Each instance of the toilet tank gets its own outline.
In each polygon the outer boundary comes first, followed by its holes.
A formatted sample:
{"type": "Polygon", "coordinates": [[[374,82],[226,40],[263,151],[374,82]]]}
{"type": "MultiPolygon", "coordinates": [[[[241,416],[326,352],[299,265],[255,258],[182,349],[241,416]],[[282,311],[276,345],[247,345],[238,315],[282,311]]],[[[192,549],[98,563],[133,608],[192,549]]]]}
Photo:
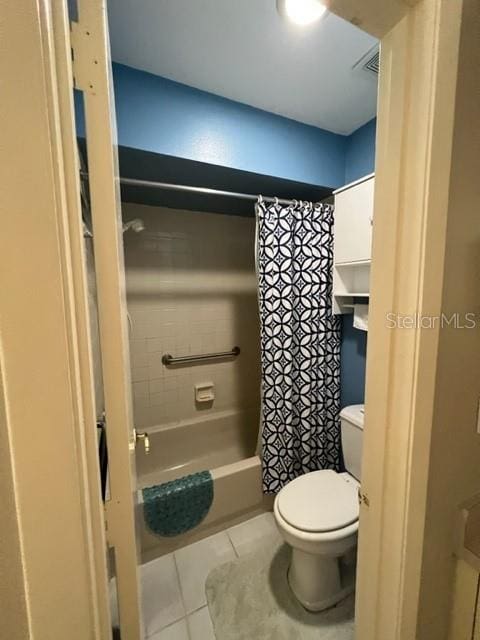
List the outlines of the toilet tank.
{"type": "Polygon", "coordinates": [[[345,467],[347,472],[359,481],[361,478],[361,466],[363,437],[364,415],[364,404],[346,406],[340,413],[342,447],[345,467]]]}

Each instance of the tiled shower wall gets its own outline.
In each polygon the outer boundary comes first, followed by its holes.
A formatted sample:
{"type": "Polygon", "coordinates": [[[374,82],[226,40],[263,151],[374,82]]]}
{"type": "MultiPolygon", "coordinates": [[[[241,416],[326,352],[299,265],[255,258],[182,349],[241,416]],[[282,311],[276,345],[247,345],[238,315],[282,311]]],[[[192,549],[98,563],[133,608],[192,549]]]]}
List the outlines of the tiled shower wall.
{"type": "Polygon", "coordinates": [[[131,231],[124,234],[128,309],[131,322],[130,337],[135,426],[140,428],[200,418],[210,413],[259,407],[259,337],[258,310],[254,264],[254,218],[186,211],[132,204],[122,204],[123,221],[141,217],[146,229],[138,234],[131,231]],[[235,360],[176,368],[166,368],[160,360],[165,352],[176,356],[231,350],[235,345],[241,348],[241,354],[235,360]],[[212,404],[200,404],[195,402],[195,384],[214,383],[215,399],[212,404]]]}

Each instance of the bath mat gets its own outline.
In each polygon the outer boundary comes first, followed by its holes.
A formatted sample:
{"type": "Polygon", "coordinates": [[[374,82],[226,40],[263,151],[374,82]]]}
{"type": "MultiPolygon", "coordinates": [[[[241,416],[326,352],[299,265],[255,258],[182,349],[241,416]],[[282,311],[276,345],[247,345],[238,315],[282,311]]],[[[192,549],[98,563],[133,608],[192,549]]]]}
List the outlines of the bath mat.
{"type": "Polygon", "coordinates": [[[217,640],[354,640],[354,595],[350,596],[335,607],[319,613],[308,613],[296,600],[290,590],[286,576],[290,558],[290,549],[285,545],[278,546],[273,539],[271,545],[267,544],[252,553],[216,568],[209,574],[206,584],[207,600],[217,640]]]}
{"type": "Polygon", "coordinates": [[[143,489],[143,509],[145,521],[148,527],[154,534],[165,537],[175,536],[190,530],[199,524],[206,516],[211,506],[214,493],[212,476],[208,470],[185,476],[175,480],[143,489]]]}

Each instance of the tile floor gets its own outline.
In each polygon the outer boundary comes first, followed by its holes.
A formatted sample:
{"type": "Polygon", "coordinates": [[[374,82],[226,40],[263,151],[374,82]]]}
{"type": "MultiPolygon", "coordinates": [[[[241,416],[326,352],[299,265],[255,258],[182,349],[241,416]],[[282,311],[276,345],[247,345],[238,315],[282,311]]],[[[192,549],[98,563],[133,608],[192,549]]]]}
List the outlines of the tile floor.
{"type": "Polygon", "coordinates": [[[215,640],[205,595],[205,582],[209,573],[213,568],[254,550],[268,536],[277,535],[280,540],[272,514],[266,513],[162,557],[142,566],[143,612],[147,640],[215,640]]]}

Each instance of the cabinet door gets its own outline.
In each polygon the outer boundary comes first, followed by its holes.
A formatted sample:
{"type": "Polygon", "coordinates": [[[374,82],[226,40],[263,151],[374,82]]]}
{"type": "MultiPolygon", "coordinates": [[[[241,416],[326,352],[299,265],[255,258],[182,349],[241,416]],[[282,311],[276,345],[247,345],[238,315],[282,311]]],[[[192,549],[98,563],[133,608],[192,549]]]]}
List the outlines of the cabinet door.
{"type": "Polygon", "coordinates": [[[372,221],[373,211],[374,177],[365,181],[335,195],[335,204],[334,245],[335,263],[342,263],[371,260],[371,253],[372,221]]]}

